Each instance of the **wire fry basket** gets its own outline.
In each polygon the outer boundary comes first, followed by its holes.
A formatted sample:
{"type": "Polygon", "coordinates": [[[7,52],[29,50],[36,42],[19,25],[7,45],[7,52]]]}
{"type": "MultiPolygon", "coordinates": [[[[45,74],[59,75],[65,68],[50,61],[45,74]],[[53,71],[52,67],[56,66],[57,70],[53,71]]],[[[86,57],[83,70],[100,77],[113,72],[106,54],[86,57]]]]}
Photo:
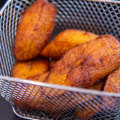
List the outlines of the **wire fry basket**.
{"type": "MultiPolygon", "coordinates": [[[[15,64],[15,60],[13,54],[13,49],[14,39],[16,32],[17,27],[22,13],[28,6],[32,4],[35,0],[8,0],[0,12],[0,38],[1,36],[0,43],[0,93],[2,97],[3,97],[12,105],[14,113],[20,117],[25,118],[31,119],[52,120],[89,120],[87,119],[96,120],[120,120],[120,94],[114,93],[109,93],[97,91],[71,87],[61,86],[43,83],[25,80],[22,80],[15,78],[10,77],[12,73],[12,69],[14,64],[15,64]],[[59,96],[57,94],[63,92],[63,94],[59,96]]],[[[58,12],[56,21],[56,25],[52,37],[53,37],[60,32],[65,29],[70,28],[75,28],[84,30],[92,32],[100,35],[105,34],[111,34],[115,36],[120,40],[120,1],[116,1],[100,0],[102,1],[94,0],[75,0],[77,1],[69,0],[48,0],[54,3],[58,6],[58,12]]]]}

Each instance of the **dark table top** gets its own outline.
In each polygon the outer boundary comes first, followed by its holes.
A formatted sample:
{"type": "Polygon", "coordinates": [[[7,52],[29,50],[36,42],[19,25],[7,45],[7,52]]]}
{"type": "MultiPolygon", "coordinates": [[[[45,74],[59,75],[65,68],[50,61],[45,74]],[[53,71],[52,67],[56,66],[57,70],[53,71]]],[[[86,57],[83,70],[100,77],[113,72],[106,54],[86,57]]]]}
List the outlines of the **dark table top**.
{"type": "Polygon", "coordinates": [[[0,97],[0,120],[24,120],[18,117],[13,113],[11,105],[7,102],[4,98],[0,97]]]}

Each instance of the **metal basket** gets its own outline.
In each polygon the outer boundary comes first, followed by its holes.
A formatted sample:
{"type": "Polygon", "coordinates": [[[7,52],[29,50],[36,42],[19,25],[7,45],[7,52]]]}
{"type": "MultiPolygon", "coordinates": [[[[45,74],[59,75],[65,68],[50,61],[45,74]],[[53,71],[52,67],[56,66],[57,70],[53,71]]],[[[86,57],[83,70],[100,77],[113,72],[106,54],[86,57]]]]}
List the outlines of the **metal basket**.
{"type": "MultiPolygon", "coordinates": [[[[16,115],[23,118],[33,119],[54,120],[52,119],[59,120],[85,120],[89,119],[94,120],[120,120],[120,94],[114,93],[108,93],[91,90],[87,90],[83,89],[70,87],[54,85],[37,82],[25,80],[21,80],[16,78],[8,77],[6,76],[11,76],[12,70],[13,65],[15,64],[15,60],[13,54],[13,49],[14,39],[16,32],[17,26],[19,22],[22,12],[31,4],[36,0],[8,0],[0,12],[0,72],[0,92],[1,96],[5,98],[11,104],[16,115]],[[61,96],[57,96],[57,92],[58,93],[63,91],[65,92],[61,96]],[[53,95],[49,98],[48,95],[53,95]],[[80,119],[78,115],[82,117],[80,119]]],[[[57,34],[63,30],[67,28],[75,28],[84,30],[92,32],[98,34],[111,34],[115,36],[120,40],[120,1],[116,1],[100,0],[102,1],[94,0],[75,0],[77,1],[69,0],[48,0],[54,3],[58,6],[58,12],[56,21],[56,25],[52,37],[53,37],[57,34]]]]}

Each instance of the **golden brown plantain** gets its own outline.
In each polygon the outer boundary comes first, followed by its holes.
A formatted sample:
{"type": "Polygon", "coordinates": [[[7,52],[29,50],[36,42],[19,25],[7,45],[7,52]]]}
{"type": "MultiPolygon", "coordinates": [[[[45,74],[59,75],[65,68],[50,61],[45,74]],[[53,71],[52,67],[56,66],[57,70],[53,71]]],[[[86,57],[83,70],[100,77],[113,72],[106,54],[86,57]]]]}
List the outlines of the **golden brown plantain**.
{"type": "MultiPolygon", "coordinates": [[[[108,97],[104,96],[102,97],[103,99],[101,102],[101,104],[94,106],[91,104],[89,103],[88,105],[90,106],[84,107],[81,109],[80,108],[75,110],[75,113],[80,120],[87,120],[93,116],[101,110],[102,107],[103,110],[101,111],[105,110],[103,111],[108,110],[106,111],[110,110],[114,109],[114,108],[116,104],[116,98],[112,97],[108,97]]],[[[104,90],[106,92],[114,92],[119,93],[120,91],[120,80],[119,82],[120,78],[120,67],[108,75],[105,85],[104,90]]],[[[94,100],[93,98],[93,102],[94,104],[94,100]]]]}
{"type": "Polygon", "coordinates": [[[105,84],[104,91],[109,92],[111,92],[120,93],[120,67],[114,71],[110,74],[108,76],[105,84]]]}
{"type": "Polygon", "coordinates": [[[100,82],[94,84],[88,87],[87,89],[98,90],[100,91],[103,90],[104,86],[104,81],[100,81],[100,82]]]}
{"type": "Polygon", "coordinates": [[[95,106],[90,103],[89,104],[89,100],[87,103],[88,105],[85,104],[83,107],[79,107],[75,110],[75,114],[78,118],[80,120],[88,120],[92,117],[97,113],[100,111],[101,107],[99,105],[95,105],[95,106]]]}
{"type": "Polygon", "coordinates": [[[49,62],[49,69],[53,68],[53,67],[57,61],[53,60],[52,60],[50,61],[49,62]]]}
{"type": "MultiPolygon", "coordinates": [[[[21,109],[23,110],[38,109],[38,102],[37,102],[38,100],[41,101],[43,100],[43,96],[41,99],[40,96],[42,95],[41,88],[40,86],[29,85],[25,84],[27,85],[23,84],[18,84],[20,85],[17,85],[13,93],[13,100],[16,105],[21,109]],[[22,88],[18,93],[18,91],[20,87],[22,88]]],[[[43,82],[45,78],[48,74],[48,72],[34,76],[26,78],[29,80],[31,80],[39,82],[43,82]]]]}
{"type": "Polygon", "coordinates": [[[44,73],[45,72],[47,72],[49,67],[48,66],[48,61],[47,60],[39,59],[37,60],[28,61],[24,62],[20,62],[16,63],[14,67],[13,68],[13,74],[12,72],[13,76],[13,77],[22,78],[24,79],[29,77],[44,73]]]}
{"type": "MultiPolygon", "coordinates": [[[[77,104],[76,108],[75,109],[75,114],[78,118],[80,120],[90,120],[88,119],[94,116],[94,115],[100,111],[101,111],[101,108],[105,109],[104,108],[106,107],[102,106],[105,104],[102,104],[97,101],[99,104],[95,104],[96,98],[101,99],[97,97],[99,96],[96,97],[96,95],[89,94],[85,94],[83,95],[82,93],[81,98],[83,100],[80,100],[76,102],[77,104]]],[[[100,81],[99,83],[95,83],[94,85],[88,87],[87,89],[97,90],[102,91],[104,87],[104,81],[100,81]]]]}
{"type": "MultiPolygon", "coordinates": [[[[43,90],[43,88],[39,86],[30,85],[26,85],[22,84],[23,85],[17,85],[16,88],[13,93],[13,100],[14,102],[20,109],[25,111],[26,110],[39,110],[45,112],[49,112],[49,114],[56,115],[56,112],[60,113],[59,114],[59,116],[61,112],[66,110],[68,108],[68,106],[65,100],[63,103],[63,99],[64,100],[66,96],[63,94],[60,98],[62,99],[59,99],[55,94],[53,98],[48,97],[43,90]],[[19,92],[18,91],[19,88],[22,88],[19,92]],[[65,105],[67,108],[63,108],[65,105]]],[[[45,73],[31,77],[30,77],[26,79],[31,80],[39,82],[44,82],[45,78],[48,74],[48,73],[49,72],[45,73]]],[[[50,90],[52,89],[48,88],[46,89],[50,89],[50,90]]],[[[44,89],[45,91],[45,86],[44,89]]]]}
{"type": "MultiPolygon", "coordinates": [[[[116,93],[120,93],[120,67],[118,68],[110,74],[108,76],[105,84],[104,91],[107,92],[116,93]]],[[[118,99],[120,98],[112,97],[104,97],[104,101],[107,107],[108,105],[109,107],[109,109],[114,109],[114,107],[115,107],[117,103],[117,99],[118,99]]]]}
{"type": "Polygon", "coordinates": [[[34,58],[38,55],[39,55],[41,51],[47,43],[52,33],[54,27],[56,15],[57,14],[57,10],[56,6],[52,3],[47,2],[43,0],[38,0],[34,3],[23,12],[22,17],[19,24],[16,35],[15,39],[14,50],[14,54],[16,59],[21,61],[28,60],[34,58]]]}
{"type": "MultiPolygon", "coordinates": [[[[54,93],[54,96],[50,98],[49,95],[50,94],[46,95],[45,91],[41,91],[43,90],[43,88],[39,86],[30,85],[26,85],[28,86],[22,85],[23,86],[18,85],[17,87],[22,87],[18,94],[17,91],[15,91],[13,92],[14,100],[15,103],[20,109],[25,110],[30,110],[30,109],[34,110],[38,110],[46,112],[50,112],[48,113],[54,116],[59,115],[65,111],[71,109],[73,109],[76,104],[79,103],[79,104],[87,101],[88,100],[93,99],[88,96],[84,96],[87,98],[80,101],[79,100],[79,92],[77,96],[75,96],[71,93],[64,92],[61,96],[58,97],[56,93],[54,93]],[[72,96],[69,95],[72,94],[72,96]]],[[[44,80],[48,74],[49,73],[44,73],[42,74],[28,78],[27,79],[39,82],[44,82],[44,80]]],[[[103,82],[99,83],[97,83],[94,85],[88,88],[88,89],[92,89],[101,90],[103,86],[103,82]]],[[[51,90],[48,90],[52,92],[53,91],[54,91],[49,88],[51,90]]],[[[45,87],[44,88],[44,90],[46,90],[45,87]]],[[[56,91],[59,92],[59,90],[56,91]]]]}
{"type": "Polygon", "coordinates": [[[49,57],[54,59],[58,59],[63,55],[69,50],[75,46],[82,43],[87,42],[91,40],[93,40],[97,38],[99,36],[97,35],[96,35],[93,33],[88,32],[75,29],[67,29],[63,31],[56,36],[46,47],[42,50],[41,55],[45,57],[49,57]]]}
{"type": "Polygon", "coordinates": [[[103,35],[94,40],[84,43],[75,47],[66,53],[55,65],[51,70],[45,81],[49,83],[62,85],[71,86],[75,86],[79,87],[86,88],[91,85],[99,81],[115,69],[119,66],[120,62],[120,44],[118,40],[114,37],[110,35],[103,35]]]}

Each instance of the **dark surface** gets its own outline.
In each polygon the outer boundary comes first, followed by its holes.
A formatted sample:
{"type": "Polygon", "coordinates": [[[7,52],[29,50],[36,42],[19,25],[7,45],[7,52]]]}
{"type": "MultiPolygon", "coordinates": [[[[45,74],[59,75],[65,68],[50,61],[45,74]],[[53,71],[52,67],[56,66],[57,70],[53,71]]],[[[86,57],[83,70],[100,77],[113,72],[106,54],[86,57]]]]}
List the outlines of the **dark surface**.
{"type": "MultiPolygon", "coordinates": [[[[13,113],[12,108],[10,105],[4,98],[0,97],[0,120],[24,120],[18,117],[13,113]]],[[[0,0],[0,8],[3,6],[6,1],[7,0],[0,0]]]]}
{"type": "Polygon", "coordinates": [[[7,0],[0,0],[0,9],[2,7],[7,0]]]}
{"type": "Polygon", "coordinates": [[[12,108],[8,102],[7,101],[6,102],[4,98],[0,97],[0,120],[24,120],[18,117],[13,113],[12,108]]]}

